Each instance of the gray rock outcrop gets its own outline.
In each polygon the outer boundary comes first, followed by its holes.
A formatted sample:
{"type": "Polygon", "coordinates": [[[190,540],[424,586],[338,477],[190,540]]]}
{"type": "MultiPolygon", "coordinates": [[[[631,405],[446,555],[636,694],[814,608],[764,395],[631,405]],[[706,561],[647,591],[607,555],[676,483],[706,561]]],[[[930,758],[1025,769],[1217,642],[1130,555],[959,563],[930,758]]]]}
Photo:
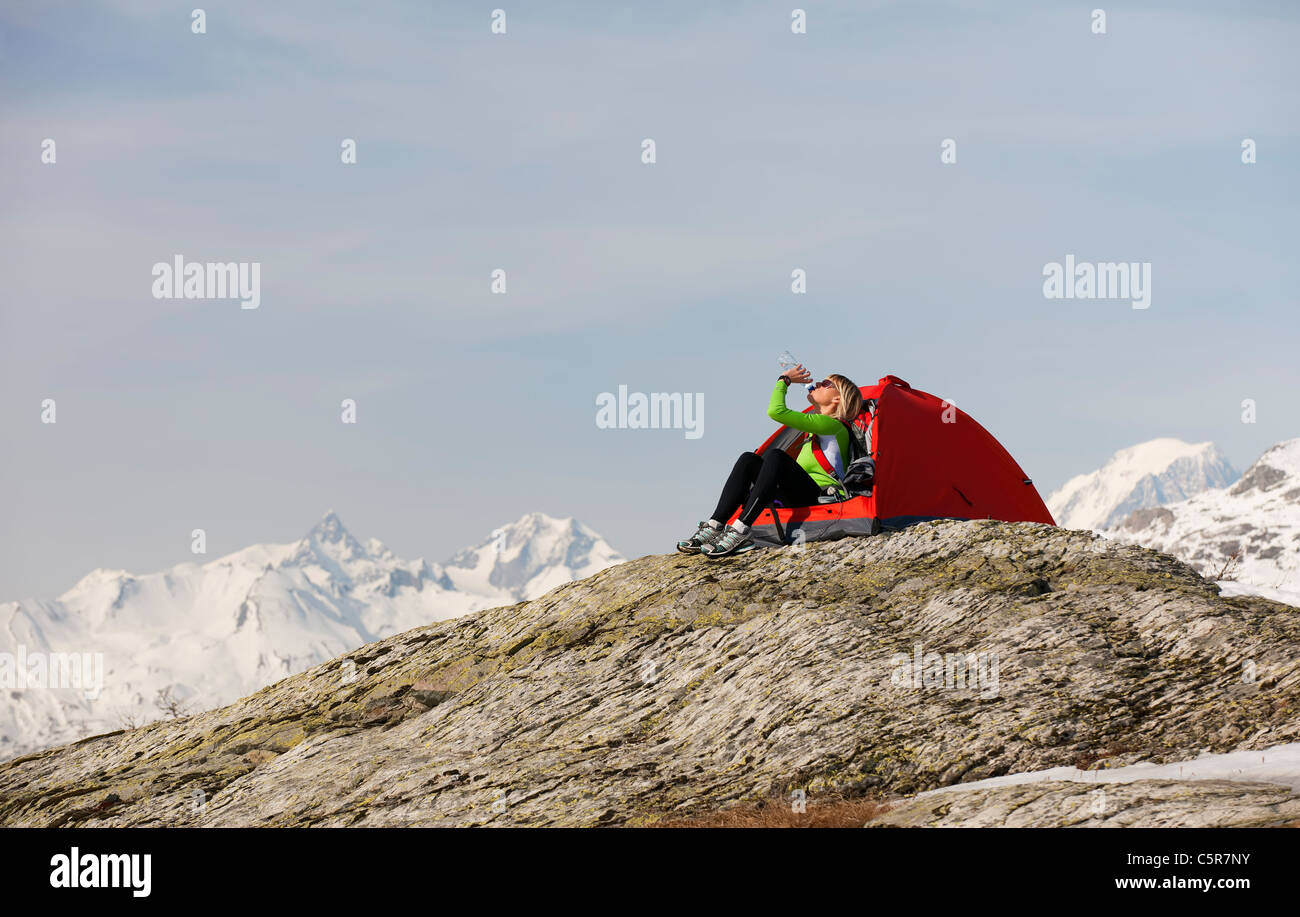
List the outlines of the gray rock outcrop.
{"type": "MultiPolygon", "coordinates": [[[[276,683],[225,708],[47,750],[0,765],[0,825],[641,825],[804,792],[809,798],[901,797],[976,779],[1061,765],[1095,768],[1275,745],[1300,739],[1300,616],[1295,608],[1256,598],[1229,598],[1169,555],[1055,527],[980,521],[926,523],[896,534],[756,552],[722,562],[672,554],[640,558],[554,590],[539,599],[410,630],[276,683]]],[[[1060,794],[1092,789],[1039,784],[990,790],[986,804],[947,800],[948,818],[968,824],[993,818],[990,807],[1032,796],[1049,816],[1017,803],[1002,823],[1060,823],[1060,794]]],[[[1289,819],[1295,811],[1265,792],[1234,791],[1198,797],[1202,810],[1223,806],[1289,819]]],[[[931,802],[898,803],[891,817],[926,819],[908,807],[931,802]]]]}

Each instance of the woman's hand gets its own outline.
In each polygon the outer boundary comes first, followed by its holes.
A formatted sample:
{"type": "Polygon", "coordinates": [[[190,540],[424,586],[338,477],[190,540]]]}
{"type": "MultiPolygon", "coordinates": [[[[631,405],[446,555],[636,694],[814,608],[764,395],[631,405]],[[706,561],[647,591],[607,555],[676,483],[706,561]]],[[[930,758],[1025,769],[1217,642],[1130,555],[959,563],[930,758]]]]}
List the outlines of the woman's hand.
{"type": "Polygon", "coordinates": [[[793,383],[808,383],[812,381],[812,377],[809,371],[800,364],[782,374],[793,383]]]}

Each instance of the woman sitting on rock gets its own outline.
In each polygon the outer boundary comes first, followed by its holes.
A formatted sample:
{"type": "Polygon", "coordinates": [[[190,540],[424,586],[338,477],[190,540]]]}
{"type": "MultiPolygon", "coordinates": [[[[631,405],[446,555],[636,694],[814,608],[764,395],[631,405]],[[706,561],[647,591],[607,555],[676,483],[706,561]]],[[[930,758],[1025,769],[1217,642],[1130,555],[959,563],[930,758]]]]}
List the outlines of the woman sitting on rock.
{"type": "Polygon", "coordinates": [[[780,424],[810,434],[796,460],[782,449],[768,448],[762,456],[750,451],[740,455],[724,487],[714,512],[708,520],[699,523],[695,534],[677,544],[678,552],[690,554],[700,553],[713,558],[729,556],[755,547],[749,530],[760,513],[775,500],[785,507],[815,505],[828,487],[837,488],[850,452],[850,433],[847,426],[864,410],[860,389],[847,377],[833,373],[810,389],[807,400],[819,410],[806,414],[786,407],[786,395],[789,384],[812,382],[812,377],[801,364],[778,378],[769,403],[768,416],[780,424]],[[834,473],[826,471],[815,452],[815,442],[834,473]],[[728,527],[724,523],[739,508],[740,516],[728,527]]]}

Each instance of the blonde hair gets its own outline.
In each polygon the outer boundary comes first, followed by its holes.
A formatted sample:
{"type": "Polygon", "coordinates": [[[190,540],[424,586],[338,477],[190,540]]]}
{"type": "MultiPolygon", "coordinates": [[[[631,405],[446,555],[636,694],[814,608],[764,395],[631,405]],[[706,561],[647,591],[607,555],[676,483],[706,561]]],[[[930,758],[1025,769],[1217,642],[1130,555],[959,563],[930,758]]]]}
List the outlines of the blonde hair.
{"type": "Polygon", "coordinates": [[[827,378],[835,385],[840,396],[840,404],[834,416],[845,425],[849,425],[862,413],[864,406],[859,387],[845,376],[838,374],[830,374],[827,378]]]}

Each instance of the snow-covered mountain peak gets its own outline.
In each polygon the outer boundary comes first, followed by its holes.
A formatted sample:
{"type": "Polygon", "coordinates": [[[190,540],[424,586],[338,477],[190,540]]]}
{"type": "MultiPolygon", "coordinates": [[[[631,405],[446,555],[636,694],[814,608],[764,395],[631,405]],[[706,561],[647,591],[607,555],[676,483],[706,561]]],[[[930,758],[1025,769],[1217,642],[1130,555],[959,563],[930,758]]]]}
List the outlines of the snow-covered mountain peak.
{"type": "Polygon", "coordinates": [[[1234,496],[1244,495],[1253,490],[1263,493],[1281,487],[1289,480],[1295,483],[1300,483],[1300,437],[1279,443],[1267,449],[1228,492],[1234,496]]]}
{"type": "Polygon", "coordinates": [[[62,599],[70,596],[96,592],[106,589],[118,589],[122,583],[133,578],[131,574],[125,570],[105,568],[96,568],[84,576],[59,598],[62,599]]]}
{"type": "Polygon", "coordinates": [[[1097,530],[1112,528],[1134,511],[1181,500],[1207,489],[1225,487],[1240,476],[1213,442],[1191,443],[1166,436],[1119,450],[1101,469],[1072,478],[1047,498],[1047,504],[1058,524],[1064,527],[1097,530]]]}
{"type": "Polygon", "coordinates": [[[518,600],[534,598],[563,582],[584,577],[624,560],[601,536],[570,517],[556,518],[534,511],[513,523],[494,529],[485,540],[459,552],[446,563],[447,573],[458,588],[476,591],[488,588],[506,591],[518,600]]]}
{"type": "Polygon", "coordinates": [[[300,542],[299,557],[310,555],[324,562],[345,566],[355,561],[363,561],[369,559],[370,555],[366,548],[348,531],[336,513],[331,510],[325,514],[300,542]]]}
{"type": "Polygon", "coordinates": [[[307,537],[326,543],[337,543],[353,539],[334,510],[328,510],[310,531],[307,537]]]}
{"type": "Polygon", "coordinates": [[[1190,443],[1171,437],[1160,437],[1117,451],[1111,461],[1116,467],[1140,474],[1163,469],[1179,459],[1198,455],[1216,448],[1213,442],[1190,443]]]}

